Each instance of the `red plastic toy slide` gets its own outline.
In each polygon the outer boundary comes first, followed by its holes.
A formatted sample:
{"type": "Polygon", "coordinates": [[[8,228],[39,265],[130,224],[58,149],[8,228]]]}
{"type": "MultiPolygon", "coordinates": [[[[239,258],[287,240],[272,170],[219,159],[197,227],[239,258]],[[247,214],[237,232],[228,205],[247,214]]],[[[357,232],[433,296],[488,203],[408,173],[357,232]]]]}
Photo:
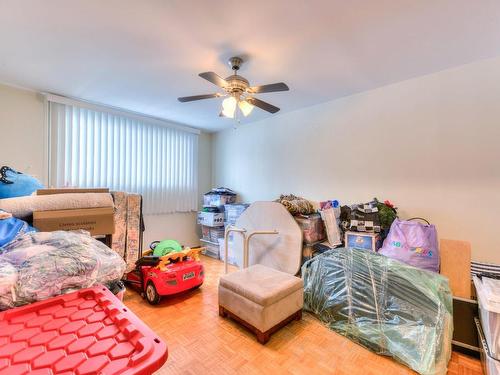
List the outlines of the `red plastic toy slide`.
{"type": "Polygon", "coordinates": [[[102,286],[92,287],[0,313],[0,375],[19,375],[23,374],[40,375],[99,374],[103,375],[120,374],[124,375],[141,374],[151,374],[162,366],[167,359],[167,345],[124,305],[106,288],[102,286]]]}

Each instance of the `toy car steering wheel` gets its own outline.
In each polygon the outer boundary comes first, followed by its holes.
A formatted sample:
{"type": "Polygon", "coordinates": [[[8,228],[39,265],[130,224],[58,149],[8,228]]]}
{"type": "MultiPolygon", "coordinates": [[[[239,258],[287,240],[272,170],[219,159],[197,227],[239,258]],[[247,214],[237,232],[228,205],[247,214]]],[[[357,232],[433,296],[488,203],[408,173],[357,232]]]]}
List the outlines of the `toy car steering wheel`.
{"type": "Polygon", "coordinates": [[[150,245],[150,249],[153,250],[157,247],[156,246],[161,242],[159,241],[153,241],[150,245]]]}

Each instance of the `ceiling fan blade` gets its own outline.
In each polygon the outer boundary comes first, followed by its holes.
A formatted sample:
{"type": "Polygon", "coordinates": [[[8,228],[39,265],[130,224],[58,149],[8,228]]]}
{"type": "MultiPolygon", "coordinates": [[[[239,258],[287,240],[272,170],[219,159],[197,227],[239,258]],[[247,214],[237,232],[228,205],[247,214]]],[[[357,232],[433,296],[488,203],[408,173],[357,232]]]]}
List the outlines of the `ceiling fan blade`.
{"type": "Polygon", "coordinates": [[[222,95],[218,93],[214,94],[211,94],[199,95],[184,97],[179,97],[178,100],[180,102],[187,102],[205,99],[207,99],[219,97],[222,95]]]}
{"type": "Polygon", "coordinates": [[[289,87],[284,83],[283,82],[279,82],[279,83],[270,84],[258,86],[250,87],[247,90],[248,92],[253,93],[266,93],[271,92],[288,91],[289,87]]]}
{"type": "Polygon", "coordinates": [[[279,111],[281,109],[268,103],[256,98],[247,98],[246,101],[253,105],[273,114],[279,111]]]}
{"type": "Polygon", "coordinates": [[[228,82],[224,79],[215,73],[213,72],[203,72],[205,73],[200,73],[199,76],[218,86],[222,88],[225,88],[228,84],[228,82]]]}

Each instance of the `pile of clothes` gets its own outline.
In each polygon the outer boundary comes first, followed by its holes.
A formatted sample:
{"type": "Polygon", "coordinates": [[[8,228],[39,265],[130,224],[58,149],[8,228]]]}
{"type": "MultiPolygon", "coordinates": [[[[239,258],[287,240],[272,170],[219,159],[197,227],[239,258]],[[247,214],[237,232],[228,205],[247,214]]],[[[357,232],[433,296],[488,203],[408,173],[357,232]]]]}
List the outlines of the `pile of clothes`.
{"type": "Polygon", "coordinates": [[[314,213],[316,211],[312,203],[308,200],[301,197],[296,196],[292,194],[287,195],[281,195],[276,201],[280,203],[293,215],[308,215],[314,213]]]}
{"type": "Polygon", "coordinates": [[[348,231],[376,233],[382,233],[384,239],[392,223],[397,216],[397,209],[391,202],[387,200],[383,203],[374,198],[372,201],[366,203],[356,204],[349,206],[342,206],[340,218],[341,220],[343,230],[348,231]]]}
{"type": "Polygon", "coordinates": [[[89,287],[95,284],[111,285],[122,278],[126,266],[124,261],[117,253],[84,232],[68,232],[64,231],[46,232],[37,232],[23,221],[12,217],[5,213],[1,213],[0,226],[0,241],[2,245],[0,249],[0,310],[6,309],[46,299],[58,295],[89,287]]]}
{"type": "Polygon", "coordinates": [[[292,194],[280,196],[276,201],[282,204],[294,217],[302,231],[303,237],[303,262],[326,250],[345,245],[346,233],[351,232],[372,234],[376,238],[374,250],[380,248],[384,239],[388,234],[390,226],[397,216],[397,208],[389,201],[381,202],[375,198],[371,202],[341,206],[338,200],[330,200],[317,203],[292,194]]]}

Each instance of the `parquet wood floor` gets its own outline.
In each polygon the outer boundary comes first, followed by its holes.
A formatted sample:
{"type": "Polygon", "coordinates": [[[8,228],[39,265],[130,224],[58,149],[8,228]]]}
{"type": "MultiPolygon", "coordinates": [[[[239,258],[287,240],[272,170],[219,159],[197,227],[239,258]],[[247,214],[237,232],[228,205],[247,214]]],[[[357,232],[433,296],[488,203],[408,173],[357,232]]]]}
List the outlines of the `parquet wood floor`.
{"type": "MultiPolygon", "coordinates": [[[[174,374],[194,374],[198,375],[213,374],[315,374],[364,375],[379,374],[390,375],[415,373],[406,367],[388,358],[377,355],[326,328],[311,314],[304,312],[302,322],[294,321],[273,335],[268,343],[264,346],[258,343],[253,335],[232,321],[218,316],[217,289],[219,276],[223,273],[223,263],[207,257],[203,257],[206,275],[205,283],[200,289],[172,298],[166,298],[157,306],[151,306],[132,290],[127,290],[124,300],[125,304],[162,337],[168,345],[169,357],[165,365],[156,373],[161,375],[174,374]]],[[[478,360],[453,352],[448,374],[455,375],[477,375],[482,374],[481,366],[478,360]]]]}

